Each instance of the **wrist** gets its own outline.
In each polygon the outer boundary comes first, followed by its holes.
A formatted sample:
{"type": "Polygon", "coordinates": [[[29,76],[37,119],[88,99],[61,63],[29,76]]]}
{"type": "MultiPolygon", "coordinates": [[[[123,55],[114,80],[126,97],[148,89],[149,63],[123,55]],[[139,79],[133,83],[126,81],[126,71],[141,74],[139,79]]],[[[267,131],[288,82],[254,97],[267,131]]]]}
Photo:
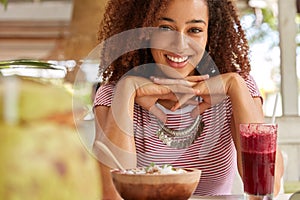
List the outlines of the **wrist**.
{"type": "Polygon", "coordinates": [[[244,80],[238,73],[231,72],[229,73],[224,74],[225,78],[226,85],[225,83],[226,92],[228,96],[237,95],[239,92],[239,90],[244,90],[245,86],[247,89],[247,87],[244,80]]]}
{"type": "Polygon", "coordinates": [[[264,119],[261,102],[254,98],[253,98],[244,78],[237,73],[229,73],[227,79],[226,90],[227,88],[227,94],[229,97],[231,101],[233,113],[234,116],[236,116],[236,120],[237,124],[241,123],[250,122],[255,122],[255,123],[264,121],[264,119]]]}

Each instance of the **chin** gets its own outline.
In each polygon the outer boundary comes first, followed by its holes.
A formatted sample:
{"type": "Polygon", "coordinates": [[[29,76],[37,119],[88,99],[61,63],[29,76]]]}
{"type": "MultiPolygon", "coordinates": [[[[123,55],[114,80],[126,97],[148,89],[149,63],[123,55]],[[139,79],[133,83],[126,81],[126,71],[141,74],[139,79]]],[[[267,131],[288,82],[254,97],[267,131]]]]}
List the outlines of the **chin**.
{"type": "Polygon", "coordinates": [[[164,75],[170,78],[179,79],[186,78],[188,76],[193,74],[194,70],[194,68],[189,69],[185,68],[173,68],[169,66],[163,65],[162,66],[161,64],[160,69],[164,75]]]}

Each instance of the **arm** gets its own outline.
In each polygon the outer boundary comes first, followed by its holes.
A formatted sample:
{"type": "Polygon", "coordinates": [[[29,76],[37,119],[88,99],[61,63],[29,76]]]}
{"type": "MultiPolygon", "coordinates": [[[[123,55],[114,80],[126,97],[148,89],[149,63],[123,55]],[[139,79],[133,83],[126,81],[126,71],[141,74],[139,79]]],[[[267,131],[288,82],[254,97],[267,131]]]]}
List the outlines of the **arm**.
{"type": "MultiPolygon", "coordinates": [[[[95,113],[96,135],[96,141],[101,141],[109,148],[125,168],[136,168],[136,154],[133,131],[133,117],[134,103],[137,102],[147,110],[153,109],[156,101],[163,96],[166,98],[174,98],[171,94],[171,90],[165,87],[154,84],[148,79],[137,77],[132,77],[128,76],[120,80],[115,89],[115,93],[113,97],[111,106],[95,106],[95,113]]],[[[102,178],[103,188],[103,198],[116,200],[120,198],[115,189],[110,175],[110,171],[112,164],[108,162],[97,148],[96,149],[96,144],[93,149],[100,162],[99,165],[102,178]]]]}
{"type": "MultiPolygon", "coordinates": [[[[240,175],[242,176],[242,162],[241,157],[240,142],[239,131],[239,127],[238,127],[240,123],[259,122],[264,122],[264,118],[261,101],[259,98],[252,98],[252,97],[243,79],[238,75],[234,75],[228,79],[229,83],[228,90],[228,94],[232,102],[233,115],[232,122],[232,136],[237,150],[238,162],[238,167],[240,175]]],[[[283,174],[283,162],[282,155],[279,149],[277,149],[276,158],[275,176],[274,187],[274,191],[275,197],[280,190],[280,185],[283,174]]]]}
{"type": "MultiPolygon", "coordinates": [[[[96,136],[95,140],[103,142],[113,153],[117,158],[122,165],[127,168],[132,168],[136,167],[135,148],[132,126],[133,105],[131,97],[131,93],[124,88],[120,91],[121,88],[116,88],[115,95],[112,100],[112,106],[96,106],[94,112],[95,110],[95,116],[96,136]]],[[[109,159],[104,157],[98,149],[94,146],[94,151],[99,161],[99,168],[102,180],[103,199],[107,199],[116,200],[121,199],[114,186],[111,178],[110,171],[113,166],[108,161],[109,159]]]]}
{"type": "MultiPolygon", "coordinates": [[[[261,99],[252,97],[244,80],[238,73],[226,73],[207,79],[202,76],[191,76],[186,78],[187,83],[194,88],[197,95],[202,97],[203,101],[200,103],[198,108],[194,109],[192,115],[196,116],[204,112],[208,108],[222,101],[226,96],[229,96],[232,103],[232,114],[231,127],[232,137],[236,147],[237,151],[238,169],[241,176],[242,176],[242,163],[240,145],[239,124],[244,123],[259,123],[264,122],[264,118],[261,99]]],[[[280,188],[280,182],[283,172],[283,166],[282,157],[280,152],[278,149],[276,165],[274,193],[277,194],[280,188]]],[[[162,80],[154,79],[155,82],[159,84],[187,84],[179,80],[162,80]]],[[[192,96],[189,94],[180,99],[174,107],[174,110],[178,108],[192,96]]]]}
{"type": "Polygon", "coordinates": [[[244,123],[259,123],[264,122],[264,118],[261,101],[259,98],[253,98],[250,93],[246,84],[242,77],[237,74],[230,73],[225,75],[225,80],[226,80],[228,84],[226,89],[227,93],[231,100],[232,104],[232,117],[231,124],[232,136],[237,152],[238,171],[242,177],[242,161],[240,143],[239,124],[244,123]]]}
{"type": "MultiPolygon", "coordinates": [[[[113,153],[117,158],[122,165],[128,168],[132,168],[136,166],[135,155],[135,149],[133,136],[126,134],[121,130],[116,122],[112,116],[112,108],[104,106],[98,106],[95,108],[96,122],[96,140],[99,140],[108,146],[108,147],[113,153]]],[[[99,151],[95,145],[94,151],[99,161],[99,166],[102,182],[103,199],[109,199],[116,200],[121,198],[115,189],[111,178],[110,171],[113,165],[109,162],[109,158],[105,158],[99,151]]]]}

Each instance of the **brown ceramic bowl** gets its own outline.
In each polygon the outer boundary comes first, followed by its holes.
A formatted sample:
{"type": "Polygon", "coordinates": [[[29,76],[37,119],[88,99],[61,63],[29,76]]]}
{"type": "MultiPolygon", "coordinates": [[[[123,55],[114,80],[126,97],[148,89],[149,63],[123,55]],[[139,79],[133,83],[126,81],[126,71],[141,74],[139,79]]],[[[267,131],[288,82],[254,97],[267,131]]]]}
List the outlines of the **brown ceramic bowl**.
{"type": "Polygon", "coordinates": [[[114,184],[121,197],[125,200],[186,200],[192,195],[198,184],[200,179],[201,174],[201,170],[186,168],[187,173],[171,174],[129,174],[122,172],[118,170],[112,170],[111,173],[114,184]]]}

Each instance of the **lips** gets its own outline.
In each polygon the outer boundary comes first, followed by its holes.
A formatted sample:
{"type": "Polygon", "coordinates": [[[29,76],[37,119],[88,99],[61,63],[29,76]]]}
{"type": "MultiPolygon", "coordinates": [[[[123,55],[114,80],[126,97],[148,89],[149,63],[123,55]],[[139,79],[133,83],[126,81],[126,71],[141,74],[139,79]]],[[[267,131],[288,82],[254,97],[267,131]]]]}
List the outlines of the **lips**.
{"type": "Polygon", "coordinates": [[[188,62],[189,56],[178,56],[166,55],[167,61],[170,66],[176,68],[181,68],[185,66],[188,62]]]}
{"type": "Polygon", "coordinates": [[[167,58],[173,62],[178,63],[184,62],[187,61],[188,57],[189,56],[179,57],[175,57],[168,55],[167,54],[167,58]]]}

